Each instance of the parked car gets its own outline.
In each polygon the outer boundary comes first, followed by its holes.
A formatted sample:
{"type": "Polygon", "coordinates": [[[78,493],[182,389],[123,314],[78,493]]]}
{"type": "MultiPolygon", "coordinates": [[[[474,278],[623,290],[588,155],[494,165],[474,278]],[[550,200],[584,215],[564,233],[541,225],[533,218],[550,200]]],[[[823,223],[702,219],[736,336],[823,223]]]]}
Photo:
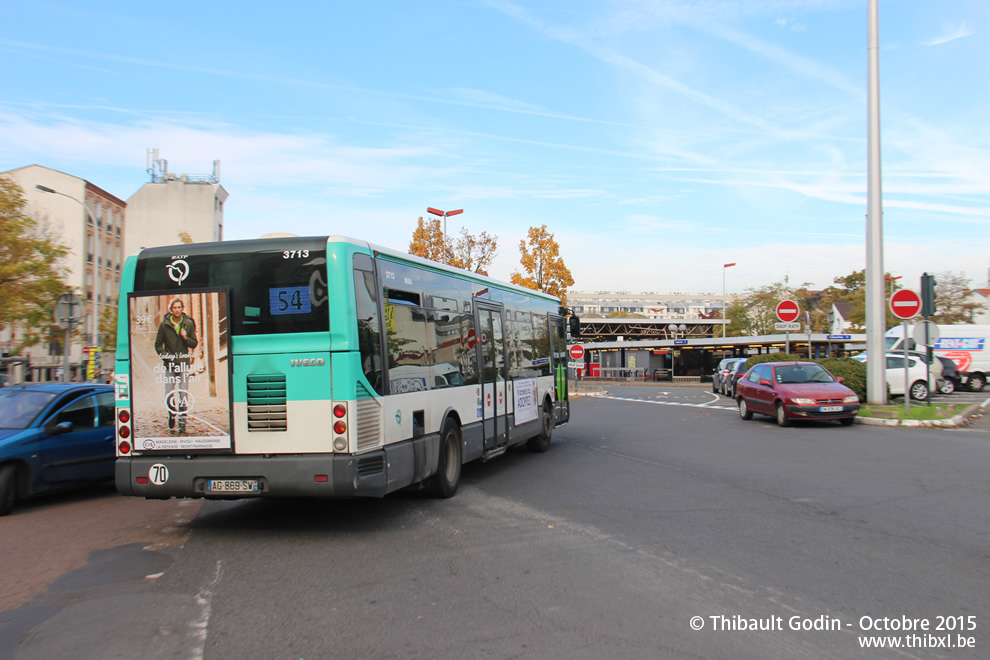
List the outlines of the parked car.
{"type": "MultiPolygon", "coordinates": [[[[930,391],[935,390],[937,386],[934,374],[930,373],[927,365],[919,355],[908,353],[908,388],[911,398],[917,400],[927,400],[930,391]]],[[[903,353],[886,353],[886,381],[890,396],[903,396],[905,392],[905,365],[903,353]]],[[[852,358],[866,363],[868,355],[864,353],[852,358]]]]}
{"type": "Polygon", "coordinates": [[[738,382],[736,398],[741,419],[750,420],[755,412],[774,417],[781,427],[789,426],[793,420],[837,420],[843,425],[851,425],[860,408],[859,398],[854,392],[819,364],[811,362],[773,362],[754,365],[738,382]]]}
{"type": "Polygon", "coordinates": [[[946,357],[936,356],[938,360],[942,365],[943,373],[943,380],[939,387],[939,392],[943,394],[951,394],[962,387],[961,378],[954,361],[946,357]]]}
{"type": "Polygon", "coordinates": [[[746,372],[746,364],[749,358],[741,358],[731,364],[729,371],[723,379],[723,385],[722,394],[730,398],[734,399],[738,381],[746,372]]]}
{"type": "Polygon", "coordinates": [[[114,388],[108,385],[79,383],[69,384],[40,383],[11,386],[0,389],[0,515],[8,514],[18,500],[49,492],[114,478],[115,448],[115,416],[114,388]]]}
{"type": "Polygon", "coordinates": [[[739,358],[726,358],[721,360],[713,371],[712,382],[712,391],[717,393],[722,391],[722,381],[728,371],[728,367],[732,362],[739,358]]]}

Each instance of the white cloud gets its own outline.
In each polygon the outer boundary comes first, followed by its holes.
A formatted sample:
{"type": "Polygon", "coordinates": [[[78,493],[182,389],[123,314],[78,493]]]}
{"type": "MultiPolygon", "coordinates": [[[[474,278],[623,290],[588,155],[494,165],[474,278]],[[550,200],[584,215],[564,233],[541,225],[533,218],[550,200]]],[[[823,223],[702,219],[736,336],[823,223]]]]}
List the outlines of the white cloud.
{"type": "Polygon", "coordinates": [[[960,24],[952,25],[944,25],[941,35],[930,40],[923,42],[923,45],[932,46],[944,44],[958,39],[968,37],[974,35],[975,31],[970,28],[964,23],[960,24]]]}

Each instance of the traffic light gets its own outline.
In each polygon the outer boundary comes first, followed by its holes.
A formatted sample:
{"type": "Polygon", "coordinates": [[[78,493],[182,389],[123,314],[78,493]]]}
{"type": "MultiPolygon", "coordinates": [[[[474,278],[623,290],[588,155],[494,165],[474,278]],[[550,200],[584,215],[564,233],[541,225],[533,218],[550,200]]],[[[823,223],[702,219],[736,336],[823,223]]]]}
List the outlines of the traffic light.
{"type": "Polygon", "coordinates": [[[921,311],[922,316],[927,317],[934,316],[936,307],[936,294],[935,290],[936,282],[934,276],[924,273],[921,278],[921,298],[922,302],[921,311]]]}

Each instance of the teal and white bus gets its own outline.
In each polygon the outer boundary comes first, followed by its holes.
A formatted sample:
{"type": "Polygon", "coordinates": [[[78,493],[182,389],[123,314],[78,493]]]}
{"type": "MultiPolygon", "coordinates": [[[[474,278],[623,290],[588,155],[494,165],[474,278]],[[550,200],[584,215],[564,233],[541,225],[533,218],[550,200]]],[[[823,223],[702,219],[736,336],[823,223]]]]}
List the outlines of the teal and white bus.
{"type": "Polygon", "coordinates": [[[566,376],[568,330],[577,335],[577,323],[554,297],[347,237],[280,237],[150,248],[127,260],[123,269],[116,361],[116,486],[122,494],[156,499],[178,497],[213,498],[282,496],[377,497],[418,483],[440,498],[455,495],[463,462],[492,459],[517,444],[545,453],[555,427],[567,422],[570,415],[566,376]]]}

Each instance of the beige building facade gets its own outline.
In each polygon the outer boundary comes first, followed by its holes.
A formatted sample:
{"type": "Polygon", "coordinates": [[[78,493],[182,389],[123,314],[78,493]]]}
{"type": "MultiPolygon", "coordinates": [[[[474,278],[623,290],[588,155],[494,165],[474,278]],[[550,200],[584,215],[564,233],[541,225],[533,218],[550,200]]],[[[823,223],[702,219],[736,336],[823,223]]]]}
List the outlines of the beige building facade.
{"type": "Polygon", "coordinates": [[[125,255],[133,255],[143,248],[178,244],[188,241],[199,243],[223,240],[223,209],[229,193],[212,177],[189,175],[176,175],[166,173],[145,184],[127,200],[129,222],[132,229],[128,234],[125,244],[125,255]]]}

